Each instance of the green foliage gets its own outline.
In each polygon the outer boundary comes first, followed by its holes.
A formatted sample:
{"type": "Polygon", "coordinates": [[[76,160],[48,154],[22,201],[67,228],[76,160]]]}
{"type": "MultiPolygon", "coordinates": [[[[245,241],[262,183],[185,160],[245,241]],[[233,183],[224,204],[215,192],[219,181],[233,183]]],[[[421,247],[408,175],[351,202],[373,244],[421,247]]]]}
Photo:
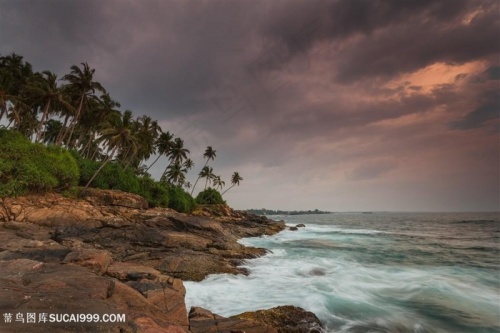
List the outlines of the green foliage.
{"type": "MultiPolygon", "coordinates": [[[[139,183],[139,179],[134,173],[132,169],[126,169],[119,163],[115,162],[111,162],[106,165],[97,176],[92,183],[92,187],[103,189],[110,189],[139,194],[141,188],[139,183]]],[[[72,151],[72,154],[76,157],[80,170],[79,186],[85,186],[102,163],[82,158],[76,151],[72,151]]]]}
{"type": "Polygon", "coordinates": [[[148,176],[138,177],[140,190],[139,194],[147,200],[150,207],[169,207],[169,191],[167,185],[155,181],[148,176]]]}
{"type": "Polygon", "coordinates": [[[196,203],[192,196],[180,187],[171,185],[169,187],[169,196],[170,198],[169,207],[179,212],[188,213],[192,212],[196,207],[196,203]]]}
{"type": "MultiPolygon", "coordinates": [[[[171,208],[178,211],[187,213],[193,211],[196,205],[194,199],[186,192],[178,187],[161,182],[157,182],[148,176],[137,176],[130,168],[125,170],[121,164],[117,162],[110,162],[105,166],[92,183],[91,186],[95,188],[106,189],[113,189],[138,194],[142,196],[147,200],[150,207],[158,207],[171,208]]],[[[76,151],[71,151],[77,160],[80,167],[80,186],[84,186],[99,167],[100,163],[82,158],[76,151]]]]}
{"type": "Polygon", "coordinates": [[[19,133],[4,129],[0,129],[0,197],[23,195],[27,193],[41,193],[52,190],[59,190],[74,186],[78,183],[79,175],[79,170],[76,162],[70,153],[58,147],[47,147],[41,144],[33,144],[29,140],[19,133]]]}
{"type": "MultiPolygon", "coordinates": [[[[0,197],[21,195],[28,193],[40,193],[52,190],[65,190],[65,194],[69,196],[76,196],[75,191],[71,189],[76,185],[84,186],[100,166],[100,162],[93,161],[82,158],[76,151],[68,151],[59,147],[51,146],[47,147],[41,144],[32,143],[21,134],[10,130],[0,129],[0,197]]],[[[92,187],[104,189],[113,189],[138,194],[145,197],[151,207],[168,207],[184,213],[192,212],[196,205],[194,199],[186,192],[182,188],[155,181],[148,176],[137,177],[131,168],[125,169],[119,162],[109,162],[92,182],[92,187]]]]}
{"type": "Polygon", "coordinates": [[[207,189],[203,191],[198,194],[195,200],[197,204],[225,204],[225,202],[222,197],[220,193],[216,190],[212,188],[207,188],[207,189]]]}

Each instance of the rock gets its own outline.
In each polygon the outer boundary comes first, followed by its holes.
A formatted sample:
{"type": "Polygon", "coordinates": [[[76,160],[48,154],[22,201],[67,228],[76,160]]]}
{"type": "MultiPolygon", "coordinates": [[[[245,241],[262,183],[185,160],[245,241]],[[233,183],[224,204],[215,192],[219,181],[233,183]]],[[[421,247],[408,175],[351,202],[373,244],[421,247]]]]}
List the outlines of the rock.
{"type": "Polygon", "coordinates": [[[115,262],[108,267],[106,274],[112,277],[123,281],[132,280],[137,280],[143,278],[156,279],[162,273],[155,269],[148,266],[133,263],[121,262],[115,262]]]}
{"type": "MultiPolygon", "coordinates": [[[[246,269],[237,266],[245,259],[257,257],[266,254],[266,249],[246,247],[237,242],[238,238],[273,234],[285,229],[285,223],[233,210],[226,206],[208,208],[200,214],[188,215],[162,208],[146,209],[142,198],[122,192],[91,190],[82,194],[83,200],[67,198],[57,194],[34,195],[16,198],[0,198],[0,309],[42,309],[67,310],[77,313],[126,313],[127,322],[112,326],[92,326],[92,332],[187,332],[189,328],[193,332],[278,332],[264,324],[239,318],[225,318],[209,312],[195,311],[188,317],[184,299],[186,291],[181,279],[200,281],[208,275],[217,273],[246,274],[246,269]]],[[[49,329],[53,333],[76,331],[76,327],[62,326],[49,329]]],[[[47,328],[40,326],[40,330],[30,328],[30,332],[44,332],[47,328]]],[[[13,333],[27,330],[22,327],[13,333]]]]}
{"type": "Polygon", "coordinates": [[[299,228],[304,228],[305,226],[305,225],[301,223],[302,224],[298,224],[294,227],[299,228]]]}
{"type": "Polygon", "coordinates": [[[112,259],[111,254],[107,251],[91,249],[79,249],[72,252],[68,253],[62,262],[66,264],[71,263],[76,264],[80,266],[88,268],[95,273],[101,275],[107,271],[108,267],[111,263],[112,259]]]}
{"type": "Polygon", "coordinates": [[[326,271],[322,268],[316,268],[312,269],[309,273],[311,274],[309,275],[317,276],[321,276],[326,275],[326,271]]]}
{"type": "Polygon", "coordinates": [[[234,316],[234,318],[243,319],[263,323],[271,327],[276,328],[278,333],[319,333],[324,332],[322,325],[320,321],[315,314],[298,307],[292,306],[280,306],[271,309],[252,312],[247,312],[234,316]]]}
{"type": "Polygon", "coordinates": [[[294,226],[288,228],[290,229],[288,230],[292,231],[296,231],[299,229],[296,227],[292,227],[294,226]]]}
{"type": "Polygon", "coordinates": [[[276,329],[269,327],[264,324],[258,322],[245,320],[246,319],[232,318],[225,318],[212,313],[208,310],[198,307],[194,307],[190,309],[189,318],[189,324],[190,322],[189,330],[193,333],[269,333],[277,333],[276,329]]]}
{"type": "Polygon", "coordinates": [[[136,194],[134,194],[116,190],[102,190],[91,188],[81,189],[79,196],[85,200],[95,206],[116,206],[135,209],[143,210],[148,208],[148,204],[146,200],[142,197],[136,194]]]}

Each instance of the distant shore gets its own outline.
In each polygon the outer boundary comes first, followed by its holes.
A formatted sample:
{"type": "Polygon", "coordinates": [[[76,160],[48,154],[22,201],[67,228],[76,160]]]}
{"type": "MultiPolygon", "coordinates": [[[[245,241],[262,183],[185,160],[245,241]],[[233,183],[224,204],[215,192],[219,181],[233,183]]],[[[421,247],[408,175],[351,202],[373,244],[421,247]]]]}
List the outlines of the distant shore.
{"type": "Polygon", "coordinates": [[[325,211],[321,211],[317,209],[313,210],[289,211],[278,210],[262,209],[250,209],[246,210],[246,212],[251,214],[260,215],[303,215],[324,214],[333,214],[333,212],[325,211]]]}

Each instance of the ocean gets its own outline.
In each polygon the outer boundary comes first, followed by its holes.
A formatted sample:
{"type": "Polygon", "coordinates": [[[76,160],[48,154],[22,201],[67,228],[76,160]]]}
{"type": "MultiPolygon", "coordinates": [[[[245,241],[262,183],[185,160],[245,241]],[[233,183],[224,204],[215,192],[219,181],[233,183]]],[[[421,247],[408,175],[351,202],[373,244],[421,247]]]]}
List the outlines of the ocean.
{"type": "Polygon", "coordinates": [[[224,316],[282,305],[297,305],[315,313],[326,327],[326,332],[372,333],[385,332],[442,332],[465,333],[482,332],[487,333],[500,332],[500,213],[335,213],[323,215],[270,216],[275,219],[283,219],[290,226],[302,223],[307,226],[296,231],[287,230],[272,236],[241,239],[241,244],[266,248],[272,252],[262,257],[245,261],[244,265],[250,272],[249,276],[224,274],[212,275],[201,282],[185,282],[187,306],[200,306],[224,316]]]}

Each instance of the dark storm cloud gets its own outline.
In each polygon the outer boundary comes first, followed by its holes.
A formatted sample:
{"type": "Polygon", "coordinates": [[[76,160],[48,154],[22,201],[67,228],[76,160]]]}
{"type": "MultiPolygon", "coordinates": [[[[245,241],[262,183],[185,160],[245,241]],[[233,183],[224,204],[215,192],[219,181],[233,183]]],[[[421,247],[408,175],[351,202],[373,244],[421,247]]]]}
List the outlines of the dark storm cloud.
{"type": "Polygon", "coordinates": [[[486,74],[488,75],[488,79],[491,80],[500,80],[500,66],[492,66],[487,69],[486,74]]]}
{"type": "MultiPolygon", "coordinates": [[[[495,121],[496,94],[488,93],[498,81],[499,28],[498,1],[432,0],[404,1],[361,0],[261,1],[114,1],[81,0],[65,1],[0,0],[0,54],[18,52],[38,70],[52,70],[61,76],[67,73],[71,65],[87,62],[96,70],[96,77],[122,105],[122,109],[131,109],[136,115],[147,114],[161,122],[164,129],[184,138],[189,149],[194,152],[212,144],[219,152],[217,160],[223,172],[244,169],[264,184],[259,190],[277,197],[274,186],[280,184],[266,174],[279,165],[278,181],[285,182],[304,177],[328,173],[340,164],[349,169],[339,173],[348,180],[375,180],[389,178],[405,167],[406,160],[396,163],[392,154],[409,159],[452,142],[472,142],[466,150],[461,143],[443,150],[457,154],[457,165],[464,165],[470,151],[488,152],[496,147],[484,130],[464,131],[484,126],[495,121]],[[405,82],[406,76],[434,64],[472,64],[460,71],[450,67],[456,80],[427,83],[423,81],[405,82]],[[454,136],[438,143],[441,134],[454,136]],[[466,137],[474,132],[485,136],[480,138],[466,137]]],[[[477,163],[492,165],[491,154],[482,154],[477,163]]],[[[324,183],[333,188],[338,180],[326,179],[324,183]]],[[[439,168],[438,162],[429,164],[428,168],[439,168]]],[[[463,174],[471,174],[464,166],[463,174]]],[[[477,177],[489,177],[486,172],[477,177]]]]}
{"type": "Polygon", "coordinates": [[[3,45],[1,53],[16,52],[26,57],[28,61],[34,63],[35,67],[44,70],[51,70],[57,72],[67,71],[70,65],[84,61],[91,61],[102,52],[109,51],[117,47],[124,40],[112,32],[117,28],[111,26],[105,29],[106,21],[106,11],[98,2],[90,1],[3,1],[0,11],[1,25],[0,36],[3,45]]]}
{"type": "Polygon", "coordinates": [[[482,105],[476,109],[462,117],[462,119],[452,122],[448,125],[453,129],[466,130],[478,128],[486,126],[489,121],[494,120],[498,120],[500,116],[500,103],[490,104],[482,105]]]}
{"type": "Polygon", "coordinates": [[[460,64],[498,54],[500,50],[500,42],[497,37],[500,29],[500,18],[497,11],[492,8],[491,10],[477,15],[468,25],[458,25],[451,27],[441,22],[412,22],[401,25],[396,29],[383,31],[370,38],[362,39],[341,54],[338,77],[345,82],[372,76],[382,76],[388,78],[400,73],[410,72],[437,62],[452,64],[460,64]]]}
{"type": "Polygon", "coordinates": [[[389,70],[388,75],[417,68],[438,61],[454,61],[463,62],[485,54],[491,54],[499,50],[499,42],[495,41],[498,31],[498,4],[493,1],[472,2],[468,1],[378,1],[342,0],[340,1],[325,1],[291,2],[275,13],[274,18],[263,30],[263,34],[282,44],[280,52],[283,63],[272,61],[260,64],[264,68],[278,68],[298,54],[302,54],[318,43],[347,40],[352,36],[362,36],[361,40],[342,54],[339,77],[346,81],[366,76],[381,74],[389,70]],[[483,10],[473,22],[471,27],[464,27],[457,24],[468,13],[475,10],[483,10]],[[380,53],[385,53],[381,60],[380,53]],[[373,61],[380,58],[381,62],[373,61]]]}
{"type": "Polygon", "coordinates": [[[235,2],[222,1],[208,2],[189,1],[185,2],[167,2],[147,1],[139,3],[116,1],[21,1],[8,3],[1,10],[0,34],[3,44],[2,53],[19,52],[31,63],[36,58],[35,68],[51,70],[62,74],[66,73],[71,65],[86,61],[97,69],[96,74],[111,89],[111,93],[126,106],[148,110],[153,109],[157,117],[183,115],[187,112],[201,111],[203,105],[198,101],[210,90],[221,85],[221,81],[242,68],[242,62],[252,25],[258,24],[257,7],[242,6],[235,2]]]}

